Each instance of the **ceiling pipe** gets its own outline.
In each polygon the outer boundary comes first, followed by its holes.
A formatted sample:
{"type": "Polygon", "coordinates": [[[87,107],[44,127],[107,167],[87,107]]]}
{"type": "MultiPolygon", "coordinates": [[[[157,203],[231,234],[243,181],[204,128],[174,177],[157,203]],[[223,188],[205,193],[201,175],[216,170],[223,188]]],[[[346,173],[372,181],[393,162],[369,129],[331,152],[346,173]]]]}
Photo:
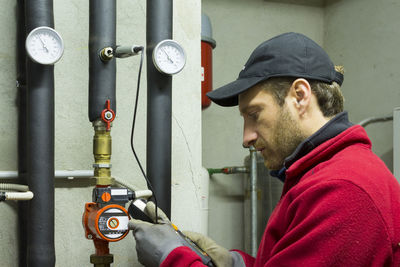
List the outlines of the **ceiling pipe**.
{"type": "MultiPolygon", "coordinates": [[[[27,112],[28,133],[27,152],[28,162],[27,166],[28,180],[28,186],[35,196],[29,203],[29,211],[27,215],[29,219],[28,228],[27,259],[29,267],[46,267],[55,266],[54,223],[54,65],[43,65],[27,60],[27,112]]],[[[35,28],[41,26],[46,26],[54,28],[53,0],[36,0],[34,1],[25,1],[25,11],[26,31],[29,32],[35,28]]]]}
{"type": "Polygon", "coordinates": [[[171,137],[172,133],[171,129],[172,105],[172,77],[161,73],[155,68],[152,58],[153,49],[159,42],[165,39],[172,39],[172,0],[147,0],[146,23],[146,36],[147,74],[147,145],[146,166],[148,179],[151,183],[159,206],[169,218],[171,213],[171,137]]]}
{"type": "MultiPolygon", "coordinates": [[[[17,0],[17,13],[16,54],[17,61],[16,63],[17,75],[16,79],[18,114],[18,182],[22,184],[27,184],[27,179],[26,175],[27,171],[27,114],[26,110],[27,102],[26,73],[26,63],[25,40],[26,36],[25,25],[25,0],[17,0]]],[[[19,267],[27,267],[27,232],[28,218],[26,215],[28,212],[28,202],[18,202],[18,263],[19,267]]]]}

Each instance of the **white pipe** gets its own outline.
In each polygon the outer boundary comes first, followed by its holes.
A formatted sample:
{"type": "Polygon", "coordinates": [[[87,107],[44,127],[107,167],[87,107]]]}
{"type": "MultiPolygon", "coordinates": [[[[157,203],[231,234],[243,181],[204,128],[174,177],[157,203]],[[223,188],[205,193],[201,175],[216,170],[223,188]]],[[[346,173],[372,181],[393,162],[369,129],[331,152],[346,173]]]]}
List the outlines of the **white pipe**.
{"type": "Polygon", "coordinates": [[[89,178],[94,176],[94,170],[56,170],[55,173],[55,178],[69,178],[80,177],[84,178],[85,177],[89,178]]]}
{"type": "Polygon", "coordinates": [[[18,178],[18,172],[16,171],[0,171],[0,178],[18,178]]]}
{"type": "MultiPolygon", "coordinates": [[[[78,177],[85,178],[89,178],[94,176],[94,171],[92,170],[56,170],[55,173],[55,178],[71,178],[78,177]]],[[[0,171],[0,178],[10,179],[17,178],[18,178],[18,172],[16,171],[0,171]]]]}
{"type": "Polygon", "coordinates": [[[152,195],[152,191],[150,190],[138,190],[133,192],[135,192],[135,198],[146,198],[146,199],[151,197],[152,195]]]}
{"type": "Polygon", "coordinates": [[[33,197],[34,196],[32,192],[30,191],[26,191],[28,192],[5,192],[6,200],[31,200],[33,197]]]}
{"type": "Polygon", "coordinates": [[[4,183],[0,183],[0,190],[11,190],[24,191],[24,192],[29,190],[29,187],[27,185],[13,184],[4,183]]]}

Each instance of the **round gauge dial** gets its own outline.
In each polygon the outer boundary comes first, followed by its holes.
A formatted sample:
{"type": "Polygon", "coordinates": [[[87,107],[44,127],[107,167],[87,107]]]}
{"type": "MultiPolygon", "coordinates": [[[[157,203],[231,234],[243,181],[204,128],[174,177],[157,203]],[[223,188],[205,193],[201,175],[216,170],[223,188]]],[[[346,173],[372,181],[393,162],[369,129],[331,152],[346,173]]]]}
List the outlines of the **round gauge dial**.
{"type": "Polygon", "coordinates": [[[49,27],[44,26],[42,27],[38,27],[32,30],[29,34],[26,39],[25,46],[28,56],[35,62],[40,64],[49,65],[55,64],[61,57],[64,50],[64,46],[63,41],[60,35],[53,29],[49,27]]]}
{"type": "Polygon", "coordinates": [[[170,75],[176,74],[180,72],[184,67],[186,62],[186,58],[185,53],[182,47],[175,41],[168,39],[166,39],[157,44],[158,45],[154,48],[152,56],[155,67],[162,73],[170,75]]]}

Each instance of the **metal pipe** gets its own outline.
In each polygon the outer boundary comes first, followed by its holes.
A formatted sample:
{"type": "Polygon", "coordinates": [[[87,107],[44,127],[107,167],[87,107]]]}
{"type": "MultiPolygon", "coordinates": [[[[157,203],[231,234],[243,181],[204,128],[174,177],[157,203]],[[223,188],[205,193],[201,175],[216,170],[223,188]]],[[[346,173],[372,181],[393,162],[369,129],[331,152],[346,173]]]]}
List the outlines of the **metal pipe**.
{"type": "MultiPolygon", "coordinates": [[[[28,183],[26,175],[27,171],[27,99],[26,76],[26,63],[25,40],[26,36],[25,25],[25,0],[17,0],[17,35],[16,39],[17,53],[17,76],[16,83],[18,98],[18,175],[18,182],[22,184],[26,184],[28,183]]],[[[27,267],[27,233],[28,217],[26,216],[29,207],[27,202],[19,202],[18,207],[18,263],[20,267],[27,267]]]]}
{"type": "Polygon", "coordinates": [[[246,166],[240,167],[233,166],[233,167],[216,168],[208,168],[207,170],[210,176],[217,173],[229,174],[242,173],[249,173],[249,169],[246,166]]]}
{"type": "Polygon", "coordinates": [[[116,0],[90,0],[89,5],[90,14],[89,15],[89,120],[92,122],[101,118],[101,113],[105,108],[106,101],[110,100],[111,109],[116,113],[116,61],[112,57],[110,60],[106,61],[101,60],[100,54],[103,49],[108,47],[112,50],[116,45],[116,0]]]}
{"type": "Polygon", "coordinates": [[[365,119],[358,123],[360,125],[364,127],[372,123],[380,122],[384,122],[393,120],[393,115],[387,115],[389,116],[379,117],[372,117],[365,119]]]}
{"type": "MultiPolygon", "coordinates": [[[[28,98],[27,109],[28,115],[27,119],[28,123],[28,148],[27,152],[28,160],[27,170],[28,176],[28,186],[35,196],[29,203],[29,213],[26,215],[29,219],[28,229],[27,256],[28,266],[37,266],[46,267],[55,265],[54,226],[54,66],[37,64],[30,60],[27,60],[27,78],[28,98]]],[[[33,29],[40,26],[47,26],[54,28],[53,0],[37,0],[35,1],[25,1],[26,10],[25,8],[26,29],[28,33],[33,29]]]]}
{"type": "Polygon", "coordinates": [[[393,171],[394,175],[399,183],[400,183],[400,107],[396,107],[393,111],[393,171]]]}
{"type": "MultiPolygon", "coordinates": [[[[92,170],[56,170],[54,176],[56,178],[66,178],[73,177],[71,178],[77,177],[86,178],[90,178],[94,176],[94,171],[92,170]]],[[[18,172],[16,171],[0,171],[0,179],[13,179],[18,178],[18,172]]]]}
{"type": "Polygon", "coordinates": [[[255,257],[257,253],[258,242],[257,241],[258,236],[257,229],[257,221],[258,223],[257,214],[258,205],[257,200],[257,154],[256,156],[257,150],[253,147],[251,147],[250,150],[250,199],[251,197],[250,205],[251,227],[250,232],[251,230],[251,252],[250,250],[251,255],[255,257]]]}
{"type": "Polygon", "coordinates": [[[146,157],[147,161],[147,175],[149,180],[152,184],[154,193],[161,209],[170,217],[171,211],[171,138],[172,132],[171,128],[172,108],[172,77],[161,73],[157,70],[152,62],[152,52],[157,43],[165,39],[172,39],[172,0],[147,0],[146,33],[146,39],[147,47],[146,51],[147,59],[147,84],[148,88],[147,93],[147,153],[146,157]]]}

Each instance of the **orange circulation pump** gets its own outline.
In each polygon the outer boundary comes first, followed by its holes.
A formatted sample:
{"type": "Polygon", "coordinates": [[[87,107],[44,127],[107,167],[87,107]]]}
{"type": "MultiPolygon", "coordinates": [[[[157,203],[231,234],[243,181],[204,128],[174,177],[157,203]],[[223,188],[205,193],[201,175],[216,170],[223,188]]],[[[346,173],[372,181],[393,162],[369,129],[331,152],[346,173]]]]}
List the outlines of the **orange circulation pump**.
{"type": "Polygon", "coordinates": [[[127,210],[122,206],[127,202],[133,198],[133,193],[127,189],[106,187],[108,188],[98,187],[93,190],[93,198],[94,202],[88,203],[85,204],[85,209],[82,222],[85,229],[85,236],[89,239],[95,239],[95,238],[111,242],[119,241],[125,237],[128,233],[128,228],[129,216],[127,210]]]}

